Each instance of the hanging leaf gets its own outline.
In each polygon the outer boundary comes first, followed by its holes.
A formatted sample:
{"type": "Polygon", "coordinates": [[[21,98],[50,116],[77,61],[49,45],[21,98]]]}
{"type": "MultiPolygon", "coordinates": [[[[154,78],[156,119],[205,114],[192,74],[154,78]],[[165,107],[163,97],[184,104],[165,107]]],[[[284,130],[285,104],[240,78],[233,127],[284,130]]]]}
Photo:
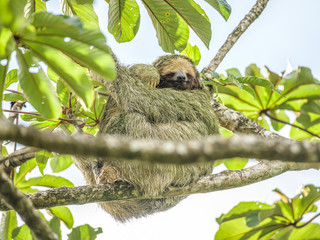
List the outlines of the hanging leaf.
{"type": "Polygon", "coordinates": [[[103,232],[101,228],[92,228],[90,225],[86,224],[85,224],[72,229],[72,231],[69,235],[68,233],[69,240],[73,240],[86,239],[92,240],[96,239],[97,235],[103,232]]]}
{"type": "Polygon", "coordinates": [[[52,158],[51,157],[50,164],[51,168],[54,174],[55,173],[60,172],[68,168],[73,162],[71,155],[57,155],[52,158]]]}
{"type": "Polygon", "coordinates": [[[179,54],[185,56],[186,56],[191,59],[194,63],[196,65],[198,65],[201,58],[201,54],[198,47],[196,45],[192,46],[190,43],[188,43],[186,48],[179,54]]]}
{"type": "Polygon", "coordinates": [[[200,38],[207,48],[209,48],[209,44],[211,39],[212,32],[211,31],[211,25],[209,20],[206,14],[202,8],[196,3],[192,0],[165,0],[173,9],[174,11],[180,15],[180,16],[198,36],[200,38]]]}
{"type": "Polygon", "coordinates": [[[140,23],[140,19],[139,6],[135,0],[117,1],[119,0],[112,0],[109,2],[108,19],[108,30],[115,38],[119,42],[127,42],[132,40],[135,36],[139,28],[140,23]]]}
{"type": "Polygon", "coordinates": [[[17,58],[19,65],[19,81],[22,89],[28,100],[39,112],[41,114],[47,118],[52,119],[57,118],[61,111],[60,104],[51,84],[49,80],[45,74],[42,69],[37,63],[37,61],[30,51],[25,51],[23,52],[19,49],[17,49],[17,58]]]}
{"type": "Polygon", "coordinates": [[[51,213],[57,217],[62,221],[64,222],[66,226],[70,229],[73,227],[74,222],[73,217],[71,212],[68,207],[62,206],[58,206],[60,207],[54,207],[49,209],[51,213]]]}
{"type": "Polygon", "coordinates": [[[187,45],[188,40],[189,36],[189,30],[188,26],[185,22],[174,10],[170,5],[166,2],[162,0],[143,0],[142,2],[146,8],[151,19],[154,27],[156,31],[159,44],[165,52],[174,53],[174,50],[183,51],[187,45]]]}
{"type": "Polygon", "coordinates": [[[89,1],[69,0],[61,0],[60,3],[62,11],[64,14],[71,17],[75,15],[79,17],[84,24],[89,28],[99,28],[98,17],[95,12],[93,7],[92,4],[93,1],[89,1]]]}
{"type": "Polygon", "coordinates": [[[46,2],[41,0],[27,0],[27,3],[25,7],[25,15],[28,19],[33,13],[44,11],[46,12],[47,10],[46,6],[46,2]]]}
{"type": "Polygon", "coordinates": [[[227,21],[231,13],[231,7],[227,2],[226,0],[204,0],[208,3],[220,13],[222,17],[227,21]]]}

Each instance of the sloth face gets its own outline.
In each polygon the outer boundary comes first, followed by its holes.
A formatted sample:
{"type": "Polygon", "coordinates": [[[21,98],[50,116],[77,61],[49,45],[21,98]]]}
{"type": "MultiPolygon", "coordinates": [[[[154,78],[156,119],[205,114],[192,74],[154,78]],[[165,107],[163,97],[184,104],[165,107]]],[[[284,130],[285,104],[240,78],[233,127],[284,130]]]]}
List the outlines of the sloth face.
{"type": "Polygon", "coordinates": [[[197,74],[196,70],[194,66],[191,62],[184,58],[178,57],[179,58],[174,58],[164,62],[158,70],[161,76],[159,85],[156,87],[161,88],[172,88],[180,90],[189,90],[196,89],[200,87],[199,81],[197,78],[197,74]]]}

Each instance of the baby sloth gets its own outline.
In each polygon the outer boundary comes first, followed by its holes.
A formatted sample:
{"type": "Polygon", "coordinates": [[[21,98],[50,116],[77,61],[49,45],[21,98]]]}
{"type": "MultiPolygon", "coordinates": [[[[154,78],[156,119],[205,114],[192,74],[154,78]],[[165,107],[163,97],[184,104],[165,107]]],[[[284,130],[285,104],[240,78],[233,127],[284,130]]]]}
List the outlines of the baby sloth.
{"type": "MultiPolygon", "coordinates": [[[[210,102],[210,95],[200,82],[199,75],[192,61],[184,56],[173,55],[159,57],[152,65],[137,64],[128,69],[122,66],[117,66],[117,78],[110,89],[111,93],[101,120],[99,130],[100,134],[107,134],[119,136],[125,136],[132,139],[152,139],[172,141],[182,141],[198,139],[215,134],[219,134],[217,120],[210,102]]],[[[131,184],[148,196],[159,196],[164,194],[169,187],[184,186],[196,181],[202,176],[209,175],[212,171],[211,163],[178,165],[170,164],[142,163],[138,161],[126,161],[108,158],[99,158],[92,166],[76,159],[89,184],[113,183],[117,181],[123,181],[131,184]]],[[[128,200],[99,203],[102,207],[116,219],[121,221],[144,216],[157,212],[166,210],[174,206],[185,197],[178,196],[176,197],[128,200]]]]}

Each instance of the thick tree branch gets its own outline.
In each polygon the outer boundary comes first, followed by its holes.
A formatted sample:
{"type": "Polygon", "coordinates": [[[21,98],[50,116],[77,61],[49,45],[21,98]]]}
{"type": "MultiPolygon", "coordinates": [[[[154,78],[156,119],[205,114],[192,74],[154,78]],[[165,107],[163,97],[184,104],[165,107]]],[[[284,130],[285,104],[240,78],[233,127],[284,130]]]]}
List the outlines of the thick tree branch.
{"type": "Polygon", "coordinates": [[[171,163],[180,164],[212,161],[225,158],[239,157],[302,162],[320,162],[320,143],[306,141],[300,142],[276,138],[271,140],[261,138],[254,135],[245,135],[237,136],[227,139],[217,136],[210,137],[206,139],[182,142],[172,142],[152,140],[136,140],[112,136],[98,137],[90,137],[83,135],[77,135],[73,136],[65,135],[60,135],[43,132],[30,128],[26,128],[21,126],[16,126],[6,121],[0,120],[0,139],[16,141],[22,144],[64,154],[68,154],[99,157],[108,157],[127,160],[134,159],[155,163],[171,163]]]}
{"type": "Polygon", "coordinates": [[[268,0],[257,0],[256,4],[255,4],[246,16],[242,19],[238,25],[229,35],[225,42],[219,50],[215,57],[212,60],[208,66],[202,70],[202,73],[207,74],[211,72],[215,72],[216,69],[222,61],[226,55],[236,42],[246,30],[260,15],[266,6],[268,2],[268,0]]]}
{"type": "Polygon", "coordinates": [[[31,147],[27,147],[20,149],[12,153],[7,155],[0,158],[0,167],[2,164],[5,168],[10,169],[14,168],[21,165],[28,160],[34,158],[36,153],[36,152],[40,151],[40,149],[31,147]]]}
{"type": "MultiPolygon", "coordinates": [[[[64,205],[79,205],[89,203],[121,200],[128,199],[157,198],[161,198],[171,196],[180,196],[198,193],[204,193],[234,188],[254,183],[276,176],[289,170],[300,170],[314,168],[320,169],[320,163],[299,163],[275,161],[271,162],[267,161],[260,161],[262,162],[251,167],[235,171],[225,171],[209,176],[203,177],[196,182],[190,185],[182,187],[173,187],[168,190],[166,194],[159,196],[143,196],[141,192],[130,185],[123,182],[118,182],[111,184],[105,184],[84,186],[71,188],[63,187],[30,194],[26,194],[32,201],[35,207],[40,209],[64,205]]],[[[0,211],[7,210],[9,209],[2,203],[0,203],[0,211]]]]}
{"type": "Polygon", "coordinates": [[[0,196],[7,206],[11,209],[17,211],[23,220],[30,228],[34,232],[38,239],[43,240],[58,240],[57,235],[52,231],[50,227],[41,217],[34,207],[31,200],[29,199],[22,193],[16,188],[14,186],[11,181],[3,171],[0,167],[0,196]]]}

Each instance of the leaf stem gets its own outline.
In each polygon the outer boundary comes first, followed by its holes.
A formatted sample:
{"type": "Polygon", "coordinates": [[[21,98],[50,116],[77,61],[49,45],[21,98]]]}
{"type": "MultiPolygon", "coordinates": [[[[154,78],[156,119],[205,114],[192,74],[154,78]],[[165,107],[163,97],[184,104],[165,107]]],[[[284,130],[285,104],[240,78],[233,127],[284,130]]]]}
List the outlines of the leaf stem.
{"type": "Polygon", "coordinates": [[[260,113],[260,115],[264,114],[265,115],[269,117],[269,118],[273,120],[281,123],[286,124],[299,129],[315,137],[320,138],[320,136],[307,130],[308,129],[305,129],[297,125],[293,124],[292,124],[289,122],[284,121],[272,116],[268,113],[268,109],[264,110],[263,109],[260,113]]]}

